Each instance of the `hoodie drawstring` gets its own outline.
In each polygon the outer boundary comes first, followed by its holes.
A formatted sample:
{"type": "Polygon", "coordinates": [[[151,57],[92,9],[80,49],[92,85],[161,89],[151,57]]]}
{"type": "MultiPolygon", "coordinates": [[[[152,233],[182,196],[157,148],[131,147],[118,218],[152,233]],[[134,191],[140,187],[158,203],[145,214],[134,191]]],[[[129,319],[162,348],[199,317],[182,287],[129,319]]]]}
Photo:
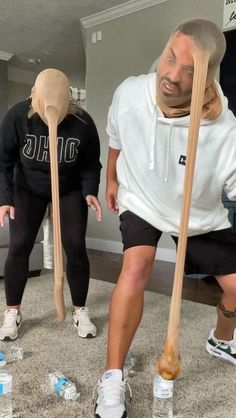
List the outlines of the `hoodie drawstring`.
{"type": "MultiPolygon", "coordinates": [[[[149,170],[153,170],[155,166],[155,159],[156,161],[155,155],[158,151],[158,137],[157,139],[158,131],[158,121],[157,110],[155,110],[151,132],[150,150],[149,153],[149,170]]],[[[166,152],[166,162],[165,167],[166,165],[164,181],[168,183],[169,177],[169,171],[170,157],[171,143],[171,139],[172,131],[175,123],[171,123],[170,126],[168,134],[166,152]]]]}

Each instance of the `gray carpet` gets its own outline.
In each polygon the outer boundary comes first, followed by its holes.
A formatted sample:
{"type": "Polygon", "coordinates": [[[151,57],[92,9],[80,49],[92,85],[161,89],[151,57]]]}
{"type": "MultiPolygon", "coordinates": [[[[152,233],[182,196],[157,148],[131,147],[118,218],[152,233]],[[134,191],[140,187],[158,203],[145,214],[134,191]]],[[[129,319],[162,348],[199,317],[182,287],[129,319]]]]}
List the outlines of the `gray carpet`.
{"type": "MultiPolygon", "coordinates": [[[[14,418],[39,418],[43,417],[54,418],[93,418],[92,394],[93,388],[104,368],[106,351],[106,338],[109,297],[114,285],[96,280],[91,280],[88,305],[99,332],[96,339],[85,340],[78,337],[75,329],[71,323],[71,309],[67,283],[65,287],[65,297],[68,315],[65,322],[61,323],[56,320],[53,302],[53,279],[51,275],[46,275],[29,279],[26,289],[22,306],[22,312],[24,320],[17,343],[25,349],[25,357],[22,361],[9,365],[13,375],[13,398],[14,418]],[[81,393],[80,400],[75,402],[65,401],[49,393],[47,387],[47,375],[51,369],[59,369],[75,382],[81,393]]],[[[228,363],[211,357],[205,350],[205,341],[209,331],[215,320],[215,308],[183,300],[181,318],[181,351],[183,371],[179,379],[175,382],[174,391],[175,416],[179,418],[236,418],[236,368],[228,363]]],[[[133,343],[132,352],[136,359],[136,374],[130,381],[133,391],[133,400],[129,408],[129,418],[151,418],[152,398],[152,380],[156,358],[162,350],[168,319],[170,297],[146,291],[145,299],[145,312],[140,326],[133,343]]],[[[0,305],[3,310],[5,301],[2,279],[0,285],[0,305]]],[[[3,342],[1,348],[7,347],[11,343],[3,342]]]]}

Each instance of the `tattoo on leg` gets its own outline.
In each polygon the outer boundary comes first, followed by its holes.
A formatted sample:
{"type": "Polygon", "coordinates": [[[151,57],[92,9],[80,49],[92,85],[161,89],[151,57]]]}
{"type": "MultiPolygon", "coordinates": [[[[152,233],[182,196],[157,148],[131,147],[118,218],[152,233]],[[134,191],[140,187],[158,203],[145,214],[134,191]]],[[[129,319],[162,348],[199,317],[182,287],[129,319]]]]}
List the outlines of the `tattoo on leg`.
{"type": "Polygon", "coordinates": [[[236,320],[236,308],[235,311],[230,311],[226,310],[223,304],[219,303],[218,308],[219,306],[219,308],[222,312],[225,317],[228,318],[235,318],[236,320]]]}

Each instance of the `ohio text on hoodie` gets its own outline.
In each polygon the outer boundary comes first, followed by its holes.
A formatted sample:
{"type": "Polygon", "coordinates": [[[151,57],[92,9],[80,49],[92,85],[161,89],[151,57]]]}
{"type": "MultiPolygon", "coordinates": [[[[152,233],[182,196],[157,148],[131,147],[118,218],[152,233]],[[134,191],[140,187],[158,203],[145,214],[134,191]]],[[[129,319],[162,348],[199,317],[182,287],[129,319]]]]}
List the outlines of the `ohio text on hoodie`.
{"type": "MultiPolygon", "coordinates": [[[[13,186],[19,186],[28,189],[42,196],[51,196],[50,158],[49,150],[48,127],[36,113],[29,119],[27,116],[30,104],[30,99],[15,105],[8,111],[2,123],[0,131],[0,205],[13,205],[13,186]]],[[[77,189],[81,189],[85,198],[89,194],[97,196],[100,179],[100,175],[101,165],[99,160],[100,154],[100,145],[97,130],[93,121],[87,112],[81,110],[81,114],[68,114],[58,126],[57,137],[59,181],[59,190],[61,195],[77,189]]]]}

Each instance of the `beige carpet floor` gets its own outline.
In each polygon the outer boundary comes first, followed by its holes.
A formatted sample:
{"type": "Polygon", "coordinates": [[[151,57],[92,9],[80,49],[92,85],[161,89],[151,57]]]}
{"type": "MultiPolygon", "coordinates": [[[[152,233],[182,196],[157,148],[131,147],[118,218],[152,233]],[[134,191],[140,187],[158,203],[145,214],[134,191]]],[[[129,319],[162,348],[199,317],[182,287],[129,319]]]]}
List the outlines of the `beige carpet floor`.
{"type": "MultiPolygon", "coordinates": [[[[15,341],[25,349],[25,358],[21,361],[8,366],[13,375],[13,398],[14,418],[93,418],[92,390],[104,369],[106,352],[106,340],[109,298],[114,285],[106,282],[91,280],[88,303],[92,317],[98,328],[98,338],[86,340],[79,338],[71,322],[71,304],[67,284],[65,286],[65,298],[67,310],[67,319],[62,323],[58,322],[55,316],[53,297],[53,275],[46,275],[29,279],[22,304],[23,324],[20,330],[20,338],[15,341]],[[64,373],[75,382],[81,394],[80,400],[75,402],[65,401],[49,392],[47,381],[48,374],[52,369],[57,369],[64,373]]],[[[216,358],[212,358],[205,350],[205,343],[209,330],[215,323],[215,308],[183,300],[181,312],[181,330],[180,335],[182,366],[183,370],[181,376],[174,384],[174,402],[175,418],[236,418],[236,367],[216,358]]],[[[133,399],[129,409],[129,418],[152,418],[152,382],[155,362],[162,349],[168,321],[170,297],[147,291],[145,295],[145,310],[142,322],[135,337],[131,350],[136,359],[136,374],[130,381],[133,391],[133,399]]],[[[0,306],[3,311],[5,301],[3,283],[1,279],[0,284],[0,306]]],[[[3,349],[13,343],[2,342],[0,347],[3,349]]]]}

